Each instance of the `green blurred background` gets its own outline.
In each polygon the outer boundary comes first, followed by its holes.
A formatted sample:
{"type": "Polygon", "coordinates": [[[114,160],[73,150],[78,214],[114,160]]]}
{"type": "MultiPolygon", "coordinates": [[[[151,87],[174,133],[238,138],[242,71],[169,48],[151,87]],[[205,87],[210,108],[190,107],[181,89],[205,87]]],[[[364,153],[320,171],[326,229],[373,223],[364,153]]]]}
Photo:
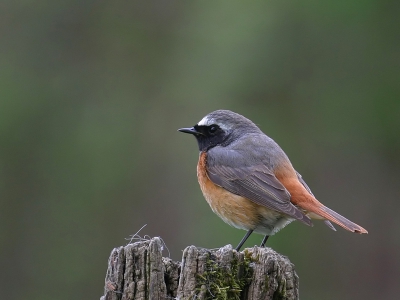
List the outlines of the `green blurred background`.
{"type": "MultiPolygon", "coordinates": [[[[396,299],[400,292],[400,228],[398,218],[400,207],[400,137],[400,2],[379,0],[279,1],[247,2],[229,1],[10,1],[0,2],[0,257],[2,299],[97,299],[102,295],[108,256],[112,248],[128,243],[125,239],[147,224],[140,234],[163,237],[174,260],[180,260],[183,249],[188,245],[215,248],[231,243],[235,246],[246,232],[229,227],[213,214],[201,194],[196,178],[197,146],[194,138],[177,132],[178,128],[193,125],[209,112],[221,108],[233,110],[250,118],[281,145],[320,201],[369,230],[369,235],[356,235],[340,229],[335,233],[317,221],[313,229],[295,222],[268,241],[268,245],[291,259],[300,277],[300,293],[303,299],[396,299]]],[[[259,244],[262,237],[254,234],[245,246],[259,244]]]]}

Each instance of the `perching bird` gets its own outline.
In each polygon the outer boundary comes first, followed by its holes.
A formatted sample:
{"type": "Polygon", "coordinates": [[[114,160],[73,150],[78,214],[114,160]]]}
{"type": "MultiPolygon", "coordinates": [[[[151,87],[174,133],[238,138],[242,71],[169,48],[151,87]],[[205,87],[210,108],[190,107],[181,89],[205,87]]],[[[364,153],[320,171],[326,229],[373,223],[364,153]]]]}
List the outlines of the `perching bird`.
{"type": "Polygon", "coordinates": [[[236,248],[238,252],[253,231],[265,235],[261,244],[263,248],[269,236],[274,234],[294,220],[300,221],[310,226],[313,225],[310,219],[322,219],[328,227],[335,230],[330,221],[352,232],[359,233],[368,233],[365,229],[342,216],[325,206],[316,199],[302,177],[293,167],[288,157],[276,142],[265,134],[250,120],[239,114],[226,110],[217,110],[207,115],[193,127],[179,129],[180,132],[192,134],[196,137],[200,152],[199,161],[197,167],[197,177],[204,196],[213,211],[225,222],[237,228],[247,230],[246,234],[236,248]]]}

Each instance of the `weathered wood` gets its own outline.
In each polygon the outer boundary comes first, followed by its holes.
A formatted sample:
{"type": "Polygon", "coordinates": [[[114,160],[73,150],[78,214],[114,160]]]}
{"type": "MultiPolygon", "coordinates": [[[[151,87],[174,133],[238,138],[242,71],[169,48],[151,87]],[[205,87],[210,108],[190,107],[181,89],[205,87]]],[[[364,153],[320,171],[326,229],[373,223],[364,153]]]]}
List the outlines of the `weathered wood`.
{"type": "Polygon", "coordinates": [[[158,238],[153,238],[149,240],[137,242],[126,246],[113,249],[108,262],[108,268],[105,280],[105,290],[101,300],[178,299],[236,299],[240,300],[279,299],[291,300],[299,299],[299,281],[293,265],[288,259],[269,248],[246,248],[243,252],[238,252],[229,245],[213,250],[206,249],[189,246],[184,250],[182,262],[175,262],[168,258],[162,258],[162,241],[158,238]]]}

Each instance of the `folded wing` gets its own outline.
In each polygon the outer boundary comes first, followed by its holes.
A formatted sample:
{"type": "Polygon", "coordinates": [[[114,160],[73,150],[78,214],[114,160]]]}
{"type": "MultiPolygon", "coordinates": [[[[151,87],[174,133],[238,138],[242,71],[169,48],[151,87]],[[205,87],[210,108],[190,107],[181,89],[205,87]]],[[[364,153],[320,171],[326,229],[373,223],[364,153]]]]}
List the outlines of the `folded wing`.
{"type": "Polygon", "coordinates": [[[313,226],[310,218],[297,208],[290,202],[290,194],[265,164],[254,162],[254,165],[239,166],[242,164],[236,162],[241,160],[241,155],[235,151],[224,151],[223,156],[217,157],[221,154],[215,148],[208,152],[207,161],[207,173],[211,181],[215,184],[222,187],[231,192],[246,198],[257,204],[264,206],[268,208],[285,214],[310,226],[313,226]]]}

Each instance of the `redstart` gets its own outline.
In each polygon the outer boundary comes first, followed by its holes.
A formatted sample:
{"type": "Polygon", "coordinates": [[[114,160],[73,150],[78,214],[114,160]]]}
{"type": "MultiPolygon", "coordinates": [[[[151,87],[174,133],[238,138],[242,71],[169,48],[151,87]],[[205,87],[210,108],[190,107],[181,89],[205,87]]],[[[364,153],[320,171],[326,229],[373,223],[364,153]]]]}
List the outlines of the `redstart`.
{"type": "Polygon", "coordinates": [[[293,167],[288,157],[276,142],[261,131],[253,122],[241,115],[227,110],[217,110],[205,116],[201,121],[191,128],[180,128],[180,132],[192,134],[196,137],[200,152],[197,168],[197,177],[203,194],[213,211],[226,223],[237,228],[247,230],[246,234],[236,248],[238,252],[253,231],[265,235],[260,246],[264,247],[268,237],[276,233],[294,220],[313,226],[311,219],[321,219],[331,230],[336,230],[330,221],[352,232],[359,233],[369,233],[365,229],[325,206],[316,199],[302,177],[293,167]]]}

